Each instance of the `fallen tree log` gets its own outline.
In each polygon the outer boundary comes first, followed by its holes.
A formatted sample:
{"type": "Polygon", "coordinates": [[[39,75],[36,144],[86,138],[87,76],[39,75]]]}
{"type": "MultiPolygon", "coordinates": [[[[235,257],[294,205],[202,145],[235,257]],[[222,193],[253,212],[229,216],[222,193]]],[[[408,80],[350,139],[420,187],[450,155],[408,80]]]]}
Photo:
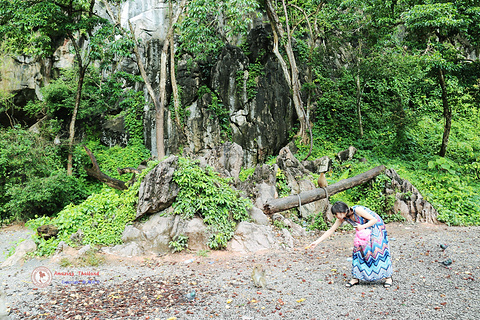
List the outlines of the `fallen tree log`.
{"type": "Polygon", "coordinates": [[[85,168],[86,171],[88,175],[99,180],[104,183],[113,188],[120,190],[126,190],[127,186],[125,182],[124,181],[113,178],[107,175],[102,172],[101,171],[96,159],[92,152],[85,146],[83,147],[86,151],[92,162],[92,168],[85,168]]]}
{"type": "Polygon", "coordinates": [[[353,177],[339,181],[325,188],[327,192],[322,188],[319,188],[312,190],[302,192],[297,195],[291,195],[283,198],[271,199],[267,200],[264,206],[264,214],[271,214],[283,211],[315,201],[326,198],[328,193],[329,196],[362,184],[372,179],[380,174],[385,170],[385,166],[381,165],[363,173],[353,177]]]}

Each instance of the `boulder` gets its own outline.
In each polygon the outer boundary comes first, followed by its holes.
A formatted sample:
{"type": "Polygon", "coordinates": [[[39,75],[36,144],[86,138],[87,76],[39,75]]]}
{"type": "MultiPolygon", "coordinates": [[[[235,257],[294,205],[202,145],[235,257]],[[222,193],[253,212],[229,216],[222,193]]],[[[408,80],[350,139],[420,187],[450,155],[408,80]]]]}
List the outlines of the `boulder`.
{"type": "Polygon", "coordinates": [[[339,163],[341,163],[347,161],[352,160],[357,150],[355,147],[351,146],[348,147],[348,148],[342,151],[338,152],[336,158],[339,163]]]}
{"type": "Polygon", "coordinates": [[[276,248],[277,246],[275,240],[273,231],[271,226],[265,226],[243,221],[238,224],[234,235],[232,239],[228,244],[227,248],[232,251],[248,253],[249,252],[254,252],[265,249],[276,248]]]}
{"type": "Polygon", "coordinates": [[[323,157],[316,159],[312,161],[302,161],[301,163],[305,168],[311,172],[316,173],[326,172],[332,169],[332,160],[327,156],[323,156],[323,157]]]}
{"type": "Polygon", "coordinates": [[[283,239],[282,244],[287,247],[290,248],[294,248],[294,244],[295,240],[288,229],[287,228],[283,228],[282,230],[281,228],[281,234],[283,239]]]}
{"type": "Polygon", "coordinates": [[[67,243],[64,241],[60,241],[60,242],[57,246],[55,253],[55,255],[57,255],[61,254],[64,250],[65,248],[69,247],[67,243]]]}
{"type": "Polygon", "coordinates": [[[84,234],[82,230],[80,229],[78,229],[75,233],[70,236],[70,240],[75,244],[77,245],[81,245],[83,242],[84,234]]]}
{"type": "Polygon", "coordinates": [[[395,194],[395,202],[391,213],[400,213],[408,222],[423,222],[436,224],[440,222],[437,219],[438,213],[434,207],[427,201],[423,197],[419,191],[406,179],[402,179],[394,169],[388,169],[384,172],[391,180],[389,184],[387,184],[386,189],[387,196],[395,194]]]}
{"type": "Polygon", "coordinates": [[[121,114],[111,119],[104,120],[102,124],[102,134],[100,138],[101,142],[107,146],[112,147],[117,145],[121,147],[127,146],[128,142],[128,135],[127,131],[125,127],[125,120],[123,114],[121,114]]]}
{"type": "Polygon", "coordinates": [[[129,243],[113,246],[115,247],[106,247],[102,248],[102,251],[108,254],[112,254],[125,257],[133,257],[143,255],[145,252],[143,248],[139,243],[135,242],[129,242],[129,243]]]}
{"type": "Polygon", "coordinates": [[[143,179],[139,189],[139,195],[136,218],[137,220],[147,214],[151,214],[166,209],[174,202],[179,190],[178,185],[173,180],[173,176],[178,164],[178,157],[172,155],[158,164],[155,168],[148,173],[143,179]]]}
{"type": "Polygon", "coordinates": [[[277,164],[279,168],[283,173],[286,179],[287,184],[291,190],[291,194],[297,194],[301,192],[301,187],[298,181],[302,179],[303,176],[310,173],[295,157],[288,147],[285,147],[280,150],[279,155],[277,158],[277,164]]]}
{"type": "MultiPolygon", "coordinates": [[[[323,210],[328,203],[328,199],[323,199],[316,201],[305,204],[300,204],[298,208],[302,218],[306,218],[310,216],[318,214],[319,212],[323,212],[323,210]]],[[[299,189],[297,190],[297,194],[304,191],[307,191],[316,189],[315,185],[311,181],[307,180],[300,180],[297,184],[299,189]]]]}
{"type": "Polygon", "coordinates": [[[56,237],[58,233],[58,227],[57,227],[53,225],[49,224],[47,225],[43,225],[38,227],[37,230],[38,235],[42,237],[43,239],[47,240],[51,238],[56,237]]]}
{"type": "Polygon", "coordinates": [[[294,237],[298,238],[301,237],[305,237],[307,234],[305,229],[301,226],[289,219],[286,219],[282,222],[284,222],[285,226],[289,227],[290,234],[294,237]]]}
{"type": "Polygon", "coordinates": [[[267,215],[264,214],[263,211],[256,207],[252,207],[250,210],[250,216],[254,222],[255,223],[260,225],[264,225],[266,226],[270,224],[270,221],[267,215]]]}
{"type": "Polygon", "coordinates": [[[269,185],[263,182],[261,183],[256,185],[254,192],[256,198],[254,203],[256,207],[260,209],[261,210],[263,210],[264,206],[264,205],[267,201],[268,200],[272,198],[276,198],[277,194],[275,186],[269,185]]]}
{"type": "Polygon", "coordinates": [[[189,220],[184,227],[182,234],[185,234],[188,238],[188,249],[193,251],[204,250],[208,249],[207,243],[208,241],[208,236],[207,227],[201,218],[194,218],[189,220]]]}
{"type": "Polygon", "coordinates": [[[90,245],[86,245],[82,247],[78,252],[77,256],[80,257],[81,257],[87,254],[92,248],[90,245]]]}
{"type": "Polygon", "coordinates": [[[25,257],[27,253],[32,252],[34,252],[37,248],[36,244],[35,243],[31,238],[20,243],[17,247],[14,254],[5,260],[1,266],[2,268],[14,266],[15,265],[23,262],[25,257]]]}
{"type": "Polygon", "coordinates": [[[144,235],[146,241],[145,245],[145,249],[149,250],[156,253],[164,253],[170,251],[169,244],[173,237],[172,232],[174,226],[175,220],[175,216],[171,215],[162,216],[160,213],[154,215],[142,225],[141,229],[144,235]]]}
{"type": "Polygon", "coordinates": [[[127,225],[124,230],[122,234],[122,241],[125,243],[136,241],[141,241],[145,240],[144,234],[137,228],[132,225],[127,225]]]}

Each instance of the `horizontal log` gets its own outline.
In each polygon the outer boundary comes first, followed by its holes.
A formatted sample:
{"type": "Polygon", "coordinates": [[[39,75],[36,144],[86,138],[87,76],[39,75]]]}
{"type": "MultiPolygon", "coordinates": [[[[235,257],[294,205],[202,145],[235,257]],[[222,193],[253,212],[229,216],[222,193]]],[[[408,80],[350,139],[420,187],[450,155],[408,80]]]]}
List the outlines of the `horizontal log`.
{"type": "Polygon", "coordinates": [[[353,177],[339,181],[325,188],[327,192],[327,194],[323,188],[319,188],[312,190],[302,192],[297,195],[291,195],[283,198],[271,199],[267,200],[264,206],[264,214],[271,214],[287,210],[299,206],[300,201],[302,205],[326,198],[328,193],[329,196],[362,184],[369,181],[380,174],[386,169],[384,165],[380,165],[370,170],[353,177]]]}

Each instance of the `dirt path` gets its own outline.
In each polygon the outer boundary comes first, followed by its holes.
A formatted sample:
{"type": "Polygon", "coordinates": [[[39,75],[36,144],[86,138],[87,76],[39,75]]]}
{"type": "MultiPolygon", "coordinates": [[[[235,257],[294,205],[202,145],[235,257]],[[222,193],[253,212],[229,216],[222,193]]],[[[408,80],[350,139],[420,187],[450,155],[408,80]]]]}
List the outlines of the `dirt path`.
{"type": "Polygon", "coordinates": [[[338,232],[311,252],[303,249],[314,237],[302,239],[297,249],[258,252],[254,254],[242,254],[226,252],[210,252],[206,257],[188,253],[132,258],[106,257],[107,263],[98,267],[61,267],[51,259],[42,261],[30,260],[22,266],[0,271],[0,280],[7,295],[6,300],[11,309],[10,319],[265,319],[425,319],[477,319],[480,309],[480,254],[478,247],[480,240],[480,227],[461,228],[421,224],[407,225],[397,223],[387,225],[394,268],[394,287],[386,289],[379,283],[364,283],[347,289],[344,284],[350,277],[352,232],[338,232]],[[30,278],[32,271],[39,265],[47,267],[54,274],[51,285],[43,289],[36,289],[30,278]],[[255,263],[261,263],[267,270],[267,289],[254,288],[250,276],[255,263]],[[193,290],[197,297],[190,303],[183,296],[193,290]],[[451,258],[452,264],[446,268],[441,262],[451,258]],[[439,244],[448,244],[446,251],[440,248],[439,244]]]}

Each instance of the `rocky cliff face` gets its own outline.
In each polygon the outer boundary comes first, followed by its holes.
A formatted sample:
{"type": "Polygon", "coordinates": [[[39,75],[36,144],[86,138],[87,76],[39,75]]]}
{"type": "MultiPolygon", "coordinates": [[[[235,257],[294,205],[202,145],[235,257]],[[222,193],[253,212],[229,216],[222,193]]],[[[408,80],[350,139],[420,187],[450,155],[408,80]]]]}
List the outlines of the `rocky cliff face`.
{"type": "MultiPolygon", "coordinates": [[[[178,62],[176,78],[181,91],[182,106],[187,110],[188,115],[184,120],[184,128],[178,128],[172,119],[173,115],[168,110],[165,119],[166,154],[176,153],[181,145],[188,152],[196,154],[205,152],[227,140],[237,143],[244,149],[244,163],[251,165],[264,161],[267,156],[275,154],[288,142],[288,132],[292,129],[295,115],[289,93],[289,89],[279,65],[271,50],[270,28],[263,26],[259,26],[251,30],[247,42],[249,53],[248,57],[239,47],[227,45],[216,59],[201,63],[192,61],[191,57],[186,55],[178,62]],[[253,63],[257,69],[263,70],[260,74],[249,71],[253,63]]],[[[153,53],[148,55],[148,74],[158,74],[159,70],[158,58],[161,47],[159,42],[149,41],[146,52],[153,53]]],[[[148,109],[146,113],[145,129],[147,145],[154,153],[156,148],[155,137],[154,110],[148,109]]]]}
{"type": "MultiPolygon", "coordinates": [[[[244,164],[253,165],[264,160],[269,155],[276,154],[287,143],[288,133],[292,128],[295,115],[289,95],[289,89],[278,63],[271,51],[271,40],[269,26],[259,25],[250,32],[247,40],[248,56],[239,48],[227,45],[218,57],[199,63],[186,56],[177,62],[177,81],[181,91],[182,108],[187,109],[182,128],[178,128],[170,111],[166,111],[164,127],[166,154],[176,153],[181,149],[197,154],[205,152],[228,140],[238,144],[244,149],[244,164]],[[252,72],[252,63],[261,73],[252,72]],[[199,88],[206,89],[199,94],[199,88]]],[[[122,24],[126,27],[128,19],[135,25],[136,37],[142,40],[141,53],[153,86],[158,91],[160,55],[167,27],[167,6],[162,1],[150,0],[125,1],[121,9],[122,24]]],[[[40,88],[61,69],[71,67],[73,63],[73,57],[68,49],[68,42],[64,42],[59,48],[52,59],[42,61],[20,58],[13,61],[9,78],[1,77],[23,103],[35,97],[41,99],[40,88]]],[[[146,89],[138,85],[138,89],[144,90],[146,99],[144,131],[146,144],[155,156],[156,151],[155,130],[155,115],[146,89]]],[[[117,67],[129,73],[140,74],[134,61],[123,60],[117,67]]],[[[109,144],[115,141],[124,141],[125,132],[119,129],[119,140],[114,137],[115,132],[108,125],[109,144]]],[[[170,85],[168,81],[167,86],[167,97],[171,98],[170,85]]]]}

